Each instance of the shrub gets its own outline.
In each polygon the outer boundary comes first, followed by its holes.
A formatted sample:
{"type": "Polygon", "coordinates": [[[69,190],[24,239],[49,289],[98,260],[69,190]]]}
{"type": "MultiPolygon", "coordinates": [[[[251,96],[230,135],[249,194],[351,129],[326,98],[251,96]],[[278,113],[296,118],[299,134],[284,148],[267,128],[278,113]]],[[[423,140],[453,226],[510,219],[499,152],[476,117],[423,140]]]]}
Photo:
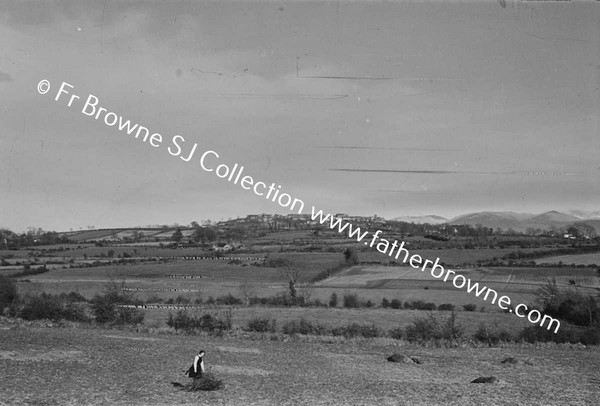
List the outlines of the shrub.
{"type": "Polygon", "coordinates": [[[181,295],[179,295],[175,298],[174,303],[179,304],[189,304],[190,302],[191,301],[187,298],[181,295]]]}
{"type": "Polygon", "coordinates": [[[383,298],[382,301],[381,306],[384,308],[388,308],[390,307],[390,303],[388,299],[387,298],[383,298]]]}
{"type": "Polygon", "coordinates": [[[0,314],[5,307],[9,307],[16,303],[19,297],[15,280],[4,276],[0,276],[0,314]]]}
{"type": "Polygon", "coordinates": [[[388,334],[391,338],[398,339],[398,340],[403,338],[404,336],[404,331],[401,327],[397,327],[388,331],[388,334]]]}
{"type": "Polygon", "coordinates": [[[26,320],[47,319],[56,321],[61,319],[62,315],[62,304],[58,297],[45,293],[41,293],[43,294],[24,297],[23,306],[20,310],[19,316],[26,320]]]}
{"type": "Polygon", "coordinates": [[[497,326],[493,327],[483,323],[481,323],[476,331],[473,336],[473,339],[487,344],[491,346],[493,345],[497,345],[501,342],[508,342],[516,340],[513,334],[506,330],[501,329],[497,326]]]}
{"type": "Polygon", "coordinates": [[[356,250],[352,248],[346,248],[343,252],[346,264],[350,266],[355,265],[360,263],[356,250]]]}
{"type": "Polygon", "coordinates": [[[556,283],[556,279],[553,278],[545,285],[541,287],[536,291],[537,303],[546,314],[580,326],[591,326],[600,323],[600,304],[597,297],[587,296],[576,290],[564,289],[560,289],[556,283]]]}
{"type": "Polygon", "coordinates": [[[338,297],[336,293],[335,292],[331,294],[328,305],[330,306],[328,307],[337,307],[338,303],[338,297]]]}
{"type": "Polygon", "coordinates": [[[270,332],[272,333],[276,332],[276,320],[274,319],[269,320],[268,318],[255,318],[248,321],[247,326],[247,331],[264,332],[270,332]]]}
{"type": "Polygon", "coordinates": [[[431,302],[427,302],[427,303],[421,300],[417,300],[419,301],[405,302],[404,304],[404,309],[427,310],[429,311],[437,309],[435,304],[431,302]]]}
{"type": "Polygon", "coordinates": [[[83,296],[79,293],[74,291],[72,291],[68,293],[69,294],[63,292],[59,294],[59,297],[64,300],[68,302],[88,302],[88,300],[83,296]]]}
{"type": "Polygon", "coordinates": [[[343,307],[348,308],[359,308],[360,306],[360,302],[357,294],[345,294],[343,297],[343,307]]]}
{"type": "Polygon", "coordinates": [[[543,327],[535,326],[536,325],[526,327],[520,332],[519,338],[524,341],[532,343],[539,342],[574,343],[572,344],[579,342],[578,334],[572,327],[562,326],[557,333],[550,331],[543,327]]]}
{"type": "Polygon", "coordinates": [[[464,312],[465,311],[476,311],[477,306],[474,304],[466,304],[468,305],[463,305],[464,312]]]}
{"type": "Polygon", "coordinates": [[[454,305],[450,304],[442,304],[438,306],[438,310],[441,311],[454,311],[455,307],[454,305]]]}
{"type": "Polygon", "coordinates": [[[224,317],[220,317],[215,314],[206,313],[200,316],[191,315],[187,310],[179,310],[174,317],[172,313],[169,314],[166,324],[176,330],[182,330],[188,333],[192,333],[197,330],[199,331],[216,332],[222,332],[226,330],[231,330],[232,326],[231,315],[231,311],[227,312],[224,317]]]}
{"type": "Polygon", "coordinates": [[[216,299],[216,304],[223,305],[233,306],[234,305],[239,305],[244,304],[242,300],[236,297],[231,294],[227,294],[216,299]]]}
{"type": "Polygon", "coordinates": [[[420,342],[432,339],[440,338],[439,335],[439,325],[437,321],[433,316],[429,315],[429,317],[417,319],[413,321],[413,323],[406,327],[405,332],[406,337],[408,341],[413,342],[420,342]]]}
{"type": "Polygon", "coordinates": [[[292,335],[296,334],[311,335],[323,335],[327,333],[327,328],[320,324],[311,322],[302,318],[298,321],[290,321],[284,324],[282,328],[282,333],[292,335]]]}
{"type": "Polygon", "coordinates": [[[133,307],[127,307],[127,305],[135,305],[141,303],[134,300],[133,294],[124,290],[126,286],[124,282],[118,283],[111,279],[105,286],[104,294],[95,296],[92,300],[92,310],[98,323],[129,324],[138,324],[143,322],[144,318],[144,312],[133,307]]]}
{"type": "Polygon", "coordinates": [[[595,325],[597,326],[588,327],[584,329],[580,336],[580,342],[585,345],[600,345],[600,325],[595,325]]]}
{"type": "Polygon", "coordinates": [[[402,301],[398,299],[392,299],[392,300],[390,303],[390,307],[393,309],[402,309],[402,301]]]}
{"type": "Polygon", "coordinates": [[[465,332],[463,326],[458,323],[456,319],[456,313],[452,312],[450,316],[442,323],[441,323],[431,314],[424,318],[416,319],[405,330],[407,340],[411,342],[421,342],[431,340],[438,340],[440,339],[453,340],[461,338],[465,332]]]}
{"type": "Polygon", "coordinates": [[[18,312],[18,316],[26,320],[47,319],[57,321],[62,319],[72,321],[89,322],[90,318],[87,315],[84,307],[79,305],[76,300],[71,300],[67,294],[55,295],[44,293],[37,295],[27,296],[23,299],[22,304],[18,312]]]}
{"type": "Polygon", "coordinates": [[[147,305],[148,304],[157,303],[162,303],[164,302],[163,298],[159,297],[155,295],[146,300],[147,305]]]}
{"type": "Polygon", "coordinates": [[[573,326],[563,325],[556,334],[553,330],[548,330],[544,327],[536,326],[530,326],[523,329],[520,334],[520,339],[531,343],[538,342],[574,343],[581,343],[585,345],[600,345],[600,325],[596,325],[587,327],[573,326]]]}
{"type": "Polygon", "coordinates": [[[441,338],[451,340],[459,339],[463,336],[464,332],[464,328],[457,320],[457,315],[453,310],[450,316],[446,320],[444,324],[441,325],[441,338]]]}

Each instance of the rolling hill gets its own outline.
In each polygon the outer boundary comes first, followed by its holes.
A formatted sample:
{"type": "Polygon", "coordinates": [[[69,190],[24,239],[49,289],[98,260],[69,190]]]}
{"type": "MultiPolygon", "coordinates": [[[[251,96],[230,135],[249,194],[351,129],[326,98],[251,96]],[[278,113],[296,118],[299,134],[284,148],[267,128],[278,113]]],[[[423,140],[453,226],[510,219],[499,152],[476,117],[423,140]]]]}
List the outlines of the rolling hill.
{"type": "Polygon", "coordinates": [[[550,211],[541,214],[534,214],[510,212],[481,212],[462,215],[454,218],[448,221],[449,224],[464,224],[474,226],[479,224],[485,227],[507,229],[511,228],[517,231],[524,231],[528,228],[547,230],[553,227],[559,228],[563,228],[576,223],[584,222],[593,226],[600,231],[600,219],[591,220],[582,218],[556,211],[550,211]]]}

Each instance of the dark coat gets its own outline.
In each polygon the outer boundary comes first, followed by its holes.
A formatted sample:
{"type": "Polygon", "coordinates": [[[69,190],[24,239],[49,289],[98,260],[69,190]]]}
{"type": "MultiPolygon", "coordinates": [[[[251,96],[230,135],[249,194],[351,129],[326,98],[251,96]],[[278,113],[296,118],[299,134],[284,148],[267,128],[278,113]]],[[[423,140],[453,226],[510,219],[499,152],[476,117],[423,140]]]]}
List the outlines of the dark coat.
{"type": "Polygon", "coordinates": [[[190,378],[192,378],[196,379],[202,377],[202,371],[201,364],[203,360],[201,357],[198,361],[197,366],[197,372],[194,372],[194,363],[192,363],[192,364],[186,373],[190,378]]]}

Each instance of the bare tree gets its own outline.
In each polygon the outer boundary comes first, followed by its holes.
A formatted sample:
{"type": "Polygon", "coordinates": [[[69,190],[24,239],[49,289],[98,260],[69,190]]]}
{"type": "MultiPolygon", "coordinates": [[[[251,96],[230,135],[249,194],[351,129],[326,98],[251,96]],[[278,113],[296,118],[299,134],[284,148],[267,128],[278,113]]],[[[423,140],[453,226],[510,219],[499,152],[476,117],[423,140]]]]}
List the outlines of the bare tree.
{"type": "Polygon", "coordinates": [[[252,285],[248,279],[244,279],[240,284],[238,287],[240,293],[244,301],[244,305],[247,306],[249,305],[250,299],[255,293],[254,286],[252,285]]]}
{"type": "Polygon", "coordinates": [[[299,284],[308,282],[306,275],[306,268],[301,264],[285,260],[287,261],[283,261],[279,269],[282,275],[288,282],[289,289],[289,293],[292,298],[298,297],[298,286],[299,284]]]}

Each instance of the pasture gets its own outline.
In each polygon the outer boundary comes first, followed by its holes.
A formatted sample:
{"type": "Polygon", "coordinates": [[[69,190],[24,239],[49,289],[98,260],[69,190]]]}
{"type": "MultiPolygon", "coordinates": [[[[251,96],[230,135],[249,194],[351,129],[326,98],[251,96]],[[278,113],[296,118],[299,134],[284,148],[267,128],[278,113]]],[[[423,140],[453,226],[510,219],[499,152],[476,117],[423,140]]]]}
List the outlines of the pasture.
{"type": "Polygon", "coordinates": [[[593,253],[581,254],[569,255],[565,255],[546,257],[535,260],[536,264],[556,264],[561,263],[569,265],[573,264],[578,265],[586,265],[584,266],[593,265],[600,265],[600,252],[593,253]]]}

